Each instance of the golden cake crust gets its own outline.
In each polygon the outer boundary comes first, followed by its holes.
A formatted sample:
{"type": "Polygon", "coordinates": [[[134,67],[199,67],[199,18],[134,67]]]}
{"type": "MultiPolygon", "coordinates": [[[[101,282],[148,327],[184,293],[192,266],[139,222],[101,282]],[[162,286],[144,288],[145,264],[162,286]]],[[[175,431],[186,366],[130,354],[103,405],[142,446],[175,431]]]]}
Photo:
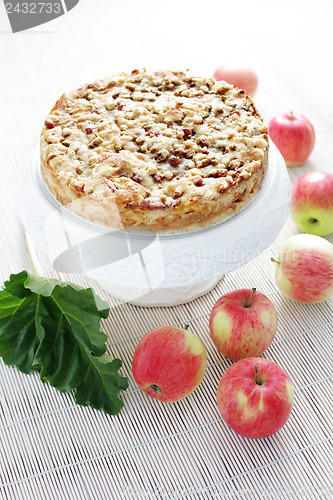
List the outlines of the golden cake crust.
{"type": "Polygon", "coordinates": [[[64,94],[57,102],[46,120],[41,135],[41,168],[46,184],[53,195],[69,210],[92,222],[111,228],[139,231],[150,229],[162,233],[185,232],[209,227],[237,213],[249,203],[261,187],[267,165],[268,149],[267,129],[250,98],[244,92],[224,82],[208,78],[191,76],[185,72],[135,70],[131,73],[120,73],[111,78],[100,80],[64,94]]]}

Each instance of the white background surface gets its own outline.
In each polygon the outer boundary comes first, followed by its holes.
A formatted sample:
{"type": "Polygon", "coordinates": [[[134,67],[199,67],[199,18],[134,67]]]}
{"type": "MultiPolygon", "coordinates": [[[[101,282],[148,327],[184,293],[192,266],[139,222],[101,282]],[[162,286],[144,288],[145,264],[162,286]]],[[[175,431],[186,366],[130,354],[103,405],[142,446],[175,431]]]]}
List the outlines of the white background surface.
{"type": "MultiPolygon", "coordinates": [[[[123,373],[129,377],[130,387],[123,396],[125,405],[119,417],[110,417],[90,409],[77,407],[71,395],[63,395],[44,385],[34,376],[21,375],[15,368],[0,367],[1,400],[0,421],[0,497],[13,499],[72,498],[299,498],[332,498],[333,490],[331,479],[332,393],[331,388],[333,304],[331,300],[312,306],[293,304],[283,298],[276,287],[269,256],[276,255],[281,242],[298,231],[289,219],[273,246],[244,267],[227,275],[210,294],[187,305],[161,310],[142,309],[122,304],[109,297],[112,313],[104,328],[109,337],[109,352],[123,360],[123,373]],[[219,296],[229,290],[255,286],[271,298],[278,310],[279,324],[275,341],[264,355],[284,368],[291,378],[295,391],[295,406],[288,424],[275,436],[256,442],[243,439],[225,427],[217,412],[215,396],[218,381],[230,362],[218,353],[210,341],[208,331],[209,312],[219,296]],[[138,341],[149,329],[162,324],[181,324],[190,321],[190,329],[202,339],[207,349],[208,367],[203,383],[189,398],[174,405],[164,405],[149,399],[137,389],[131,375],[131,360],[138,341]]],[[[306,165],[288,170],[292,181],[311,169],[333,171],[333,32],[332,27],[333,5],[331,0],[240,0],[236,2],[187,0],[153,1],[80,0],[79,4],[65,16],[28,32],[12,35],[1,4],[0,15],[1,108],[0,159],[1,178],[0,189],[0,280],[29,266],[16,206],[16,194],[23,170],[29,161],[45,117],[61,93],[69,88],[120,70],[143,66],[147,68],[188,68],[200,74],[211,75],[219,64],[226,60],[243,60],[252,65],[260,77],[255,103],[267,122],[276,114],[291,110],[302,113],[312,121],[317,135],[315,148],[306,165]]],[[[54,275],[47,259],[41,257],[44,273],[54,275]]],[[[78,283],[89,284],[78,276],[71,276],[78,283]]]]}

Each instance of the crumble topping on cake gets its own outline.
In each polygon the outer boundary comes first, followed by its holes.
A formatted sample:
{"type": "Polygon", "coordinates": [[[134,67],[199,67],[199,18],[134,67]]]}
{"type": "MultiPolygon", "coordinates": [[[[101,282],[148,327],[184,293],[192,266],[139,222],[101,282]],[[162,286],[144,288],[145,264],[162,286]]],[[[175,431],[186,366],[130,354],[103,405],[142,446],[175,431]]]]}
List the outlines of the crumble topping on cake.
{"type": "Polygon", "coordinates": [[[56,104],[46,121],[41,136],[41,167],[46,182],[53,195],[65,206],[88,220],[113,228],[138,229],[151,228],[161,232],[187,231],[210,226],[236,213],[248,203],[260,188],[267,164],[268,142],[267,129],[250,98],[244,91],[224,82],[208,78],[191,76],[186,72],[133,70],[131,74],[121,73],[105,80],[100,80],[64,94],[56,104]]]}

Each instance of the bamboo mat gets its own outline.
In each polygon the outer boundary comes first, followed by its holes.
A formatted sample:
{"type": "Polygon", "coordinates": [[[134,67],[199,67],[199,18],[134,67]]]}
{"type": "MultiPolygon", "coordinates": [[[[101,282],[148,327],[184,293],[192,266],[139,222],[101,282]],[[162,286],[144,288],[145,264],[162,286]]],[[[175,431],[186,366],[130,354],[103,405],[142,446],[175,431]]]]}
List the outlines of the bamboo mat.
{"type": "MultiPolygon", "coordinates": [[[[121,395],[125,406],[119,415],[113,417],[87,407],[77,407],[71,394],[63,394],[41,382],[37,374],[25,375],[0,361],[0,500],[171,499],[243,498],[248,499],[333,499],[332,466],[332,360],[333,299],[314,305],[295,304],[285,299],[276,287],[271,257],[276,256],[282,242],[298,231],[289,219],[274,243],[254,260],[223,277],[210,293],[190,303],[170,308],[140,308],[116,300],[98,288],[97,284],[79,275],[57,274],[46,256],[37,252],[43,274],[95,288],[98,294],[110,303],[110,317],[101,324],[107,336],[108,353],[123,360],[121,373],[129,378],[129,388],[121,395]],[[224,424],[216,406],[216,389],[222,374],[231,363],[216,350],[209,337],[208,322],[211,309],[217,299],[226,292],[254,286],[269,297],[277,308],[279,321],[275,339],[263,356],[279,364],[290,377],[295,393],[295,401],[290,420],[277,434],[262,440],[248,440],[237,435],[224,424]],[[207,351],[208,363],[204,380],[189,397],[175,404],[164,404],[150,398],[137,388],[131,373],[131,361],[136,345],[146,332],[160,324],[185,325],[203,341],[207,351]]],[[[333,12],[331,0],[292,2],[281,0],[278,9],[264,10],[267,3],[260,0],[238,2],[238,40],[233,26],[221,21],[233,12],[230,5],[209,0],[203,5],[197,0],[191,3],[172,0],[168,3],[96,0],[93,11],[89,0],[81,0],[78,6],[67,15],[29,35],[0,33],[0,58],[3,71],[0,81],[0,95],[6,97],[1,106],[2,118],[0,141],[0,282],[6,280],[10,274],[31,268],[17,211],[17,191],[34,148],[45,114],[62,91],[79,83],[129,67],[190,67],[201,73],[211,74],[220,60],[228,58],[222,40],[232,41],[234,56],[242,57],[250,39],[253,43],[251,57],[261,79],[256,103],[266,121],[279,112],[294,109],[308,116],[314,124],[317,135],[316,147],[310,159],[304,166],[289,170],[292,182],[309,170],[333,170],[333,94],[327,91],[333,84],[333,77],[326,63],[332,56],[333,37],[330,24],[333,12]],[[320,88],[314,99],[313,88],[320,88]]],[[[333,235],[326,238],[333,244],[333,235]]]]}
{"type": "MultiPolygon", "coordinates": [[[[109,319],[103,321],[102,329],[108,334],[108,353],[123,360],[121,372],[129,378],[129,389],[122,393],[124,408],[118,416],[113,417],[89,408],[76,406],[72,395],[65,395],[40,382],[38,375],[23,375],[17,369],[0,364],[1,403],[0,422],[0,498],[68,499],[133,498],[328,498],[332,497],[332,356],[333,300],[313,305],[296,304],[283,298],[275,286],[273,265],[269,258],[277,253],[281,240],[296,232],[289,221],[273,245],[251,262],[224,277],[210,293],[190,303],[170,308],[142,308],[123,303],[104,293],[96,284],[77,275],[55,274],[45,256],[38,254],[45,275],[73,281],[84,286],[93,286],[99,294],[109,302],[111,310],[109,319]],[[222,294],[240,287],[254,286],[271,298],[277,309],[279,322],[275,339],[263,356],[279,364],[290,376],[295,392],[295,401],[291,417],[281,431],[272,437],[257,441],[242,438],[226,427],[217,410],[216,391],[219,380],[231,362],[218,353],[209,337],[208,323],[210,310],[215,302],[222,294]],[[185,325],[203,341],[207,351],[208,363],[204,379],[196,391],[184,400],[174,404],[164,404],[150,398],[137,388],[131,373],[131,361],[136,346],[141,337],[153,327],[166,324],[185,325]]],[[[23,241],[14,246],[2,246],[8,266],[13,270],[20,258],[27,259],[23,241]]]]}
{"type": "MultiPolygon", "coordinates": [[[[110,318],[103,322],[103,329],[108,335],[108,353],[123,360],[122,373],[129,377],[131,387],[122,395],[125,404],[120,416],[111,417],[90,409],[77,407],[71,395],[64,395],[41,383],[36,375],[23,375],[14,368],[6,367],[1,361],[0,372],[1,396],[0,429],[0,491],[4,498],[212,498],[233,497],[256,498],[259,493],[274,497],[329,498],[332,494],[331,474],[332,392],[332,355],[333,305],[331,300],[315,305],[294,304],[284,299],[276,289],[270,256],[276,255],[281,241],[294,232],[289,222],[272,246],[251,262],[224,277],[212,292],[188,304],[170,308],[145,309],[122,303],[108,296],[94,284],[78,276],[62,275],[58,277],[87,286],[92,284],[99,294],[110,302],[110,318]],[[263,356],[276,362],[289,374],[295,390],[295,405],[288,423],[277,435],[258,442],[246,440],[236,435],[224,425],[217,410],[215,395],[219,379],[231,362],[220,355],[210,341],[208,331],[209,312],[219,296],[236,288],[255,286],[270,297],[278,310],[279,324],[275,340],[263,356]],[[150,399],[136,387],[131,374],[131,361],[135,347],[142,336],[153,327],[166,324],[186,324],[206,345],[208,365],[204,380],[197,390],[185,400],[173,405],[166,405],[150,399]]],[[[13,271],[29,267],[24,241],[1,244],[3,278],[13,271]]],[[[45,275],[56,276],[46,259],[40,256],[45,275]]],[[[4,236],[8,220],[5,216],[0,228],[4,236]]]]}

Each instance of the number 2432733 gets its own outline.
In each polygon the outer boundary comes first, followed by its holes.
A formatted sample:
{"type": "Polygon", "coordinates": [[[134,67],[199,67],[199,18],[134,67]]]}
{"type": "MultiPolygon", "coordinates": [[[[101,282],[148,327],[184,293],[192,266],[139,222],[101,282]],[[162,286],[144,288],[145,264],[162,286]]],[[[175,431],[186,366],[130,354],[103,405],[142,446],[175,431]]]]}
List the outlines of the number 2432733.
{"type": "Polygon", "coordinates": [[[21,14],[38,14],[45,13],[50,14],[52,13],[57,14],[61,14],[61,2],[52,3],[48,2],[48,3],[37,2],[39,3],[31,2],[17,3],[7,2],[5,5],[8,14],[16,13],[21,14]]]}

